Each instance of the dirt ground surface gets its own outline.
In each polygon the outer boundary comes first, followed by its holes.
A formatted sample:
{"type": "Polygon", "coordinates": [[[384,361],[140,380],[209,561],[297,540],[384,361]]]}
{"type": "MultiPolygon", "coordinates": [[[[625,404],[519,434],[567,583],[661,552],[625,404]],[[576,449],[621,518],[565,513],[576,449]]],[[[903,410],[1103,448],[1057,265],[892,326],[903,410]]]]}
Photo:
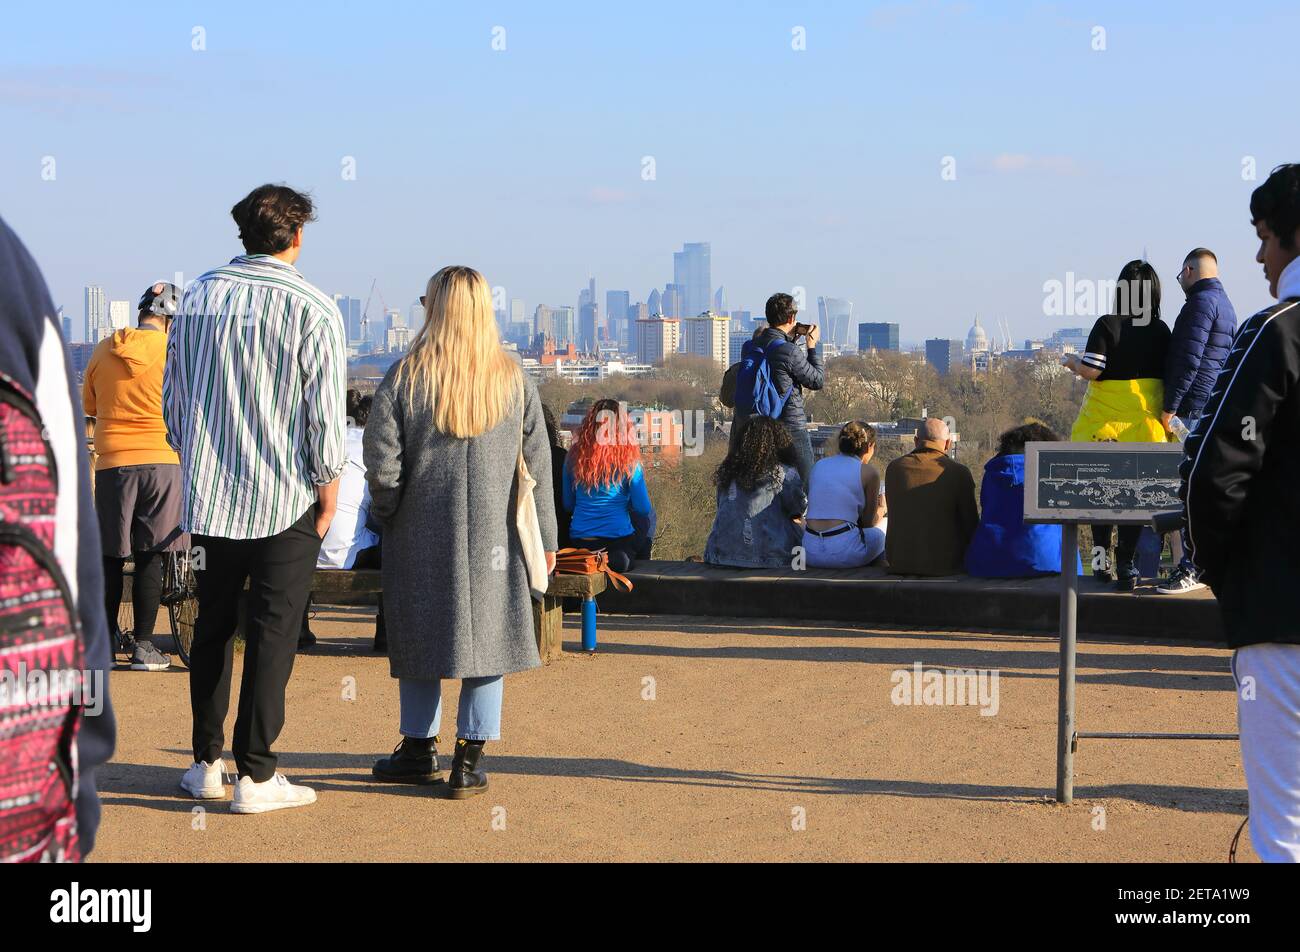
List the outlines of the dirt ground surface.
{"type": "MultiPolygon", "coordinates": [[[[566,617],[566,655],[548,666],[506,678],[502,740],[485,749],[491,789],[467,802],[445,799],[445,783],[423,788],[376,783],[370,765],[397,743],[398,692],[385,658],[370,653],[373,609],[321,607],[312,625],[321,643],[299,656],[289,688],[287,724],[277,745],[283,772],[317,789],[319,801],[310,807],[250,816],[231,815],[227,799],[197,808],[176,786],[191,758],[187,670],[178,664],[167,673],[114,672],[110,681],[120,729],[117,755],[99,776],[104,812],[93,861],[711,861],[1224,861],[1247,806],[1236,742],[1083,740],[1076,755],[1076,801],[1069,807],[1053,802],[1058,649],[1055,638],[862,630],[830,624],[800,627],[774,622],[676,617],[602,617],[598,653],[580,653],[574,616],[566,617]],[[930,669],[984,669],[997,672],[997,707],[895,704],[917,661],[930,669]]],[[[1083,643],[1078,656],[1079,730],[1236,732],[1234,696],[1226,651],[1194,647],[1083,643]]],[[[445,683],[442,749],[451,751],[458,684],[445,683]]],[[[1256,861],[1244,832],[1238,860],[1256,861]]]]}

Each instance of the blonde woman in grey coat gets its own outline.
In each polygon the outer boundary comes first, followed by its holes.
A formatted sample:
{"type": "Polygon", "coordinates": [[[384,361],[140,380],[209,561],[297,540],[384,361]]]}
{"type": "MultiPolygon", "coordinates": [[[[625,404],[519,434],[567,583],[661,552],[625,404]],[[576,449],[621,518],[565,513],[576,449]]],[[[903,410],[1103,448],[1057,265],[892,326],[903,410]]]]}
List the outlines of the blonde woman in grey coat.
{"type": "Polygon", "coordinates": [[[461,679],[456,745],[448,783],[452,799],[463,799],[486,790],[487,776],[477,767],[485,741],[499,739],[504,675],[538,666],[528,573],[516,524],[516,463],[520,450],[537,483],[533,492],[549,573],[557,544],[549,444],[537,388],[499,344],[488,284],[481,274],[467,267],[447,267],[430,278],[424,299],[425,321],[406,356],[390,369],[376,392],[364,436],[364,458],[372,499],[371,513],[382,523],[382,577],[391,675],[399,680],[401,744],[373,768],[377,780],[424,784],[441,779],[435,746],[441,719],[441,680],[461,679]]]}

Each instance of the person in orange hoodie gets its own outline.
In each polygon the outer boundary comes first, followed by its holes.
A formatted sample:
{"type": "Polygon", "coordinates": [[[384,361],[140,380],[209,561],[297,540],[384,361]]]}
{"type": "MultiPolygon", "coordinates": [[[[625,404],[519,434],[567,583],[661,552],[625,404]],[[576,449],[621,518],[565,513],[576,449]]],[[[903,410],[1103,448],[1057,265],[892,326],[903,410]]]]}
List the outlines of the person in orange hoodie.
{"type": "Polygon", "coordinates": [[[105,582],[105,606],[111,630],[115,629],[124,586],[124,567],[128,556],[134,560],[132,597],[135,626],[133,643],[118,632],[118,643],[131,652],[131,670],[166,671],[171,660],[151,642],[161,598],[164,553],[183,550],[188,542],[181,530],[181,475],[178,454],[169,446],[162,410],[162,393],[167,334],[179,303],[179,291],[174,285],[160,282],[148,288],[138,304],[138,327],[120,329],[97,345],[84,373],[83,399],[86,415],[95,417],[95,500],[101,536],[105,582]]]}

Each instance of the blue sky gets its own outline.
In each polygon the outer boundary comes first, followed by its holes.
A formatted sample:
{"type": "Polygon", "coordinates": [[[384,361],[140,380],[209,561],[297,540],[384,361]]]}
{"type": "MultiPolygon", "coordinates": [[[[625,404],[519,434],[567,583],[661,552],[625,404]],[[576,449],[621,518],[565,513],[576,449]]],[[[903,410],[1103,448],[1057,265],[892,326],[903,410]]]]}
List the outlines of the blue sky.
{"type": "MultiPolygon", "coordinates": [[[[389,306],[407,309],[433,271],[448,263],[470,264],[527,304],[573,304],[588,275],[639,300],[672,278],[672,252],[688,241],[711,241],[714,285],[726,284],[730,305],[760,309],[768,293],[795,288],[854,300],[856,320],[899,321],[904,340],[964,334],[973,317],[1008,320],[1016,341],[1081,321],[1044,315],[1044,281],[1114,278],[1123,262],[1144,252],[1169,280],[1187,249],[1204,244],[1219,253],[1227,288],[1242,317],[1269,301],[1255,254],[1242,161],[1253,156],[1260,182],[1276,163],[1298,160],[1292,64],[1300,19],[1294,4],[951,2],[557,3],[508,3],[48,3],[7,9],[0,44],[0,213],[34,251],[56,298],[80,326],[84,284],[103,284],[111,297],[136,299],[146,284],[179,271],[190,278],[240,252],[228,208],[257,183],[279,180],[314,193],[321,219],[308,228],[300,269],[325,291],[364,297],[373,277],[389,306]],[[956,180],[941,178],[943,157],[955,158],[956,180]],[[642,179],[643,156],[654,156],[655,179],[642,179]],[[494,27],[504,27],[505,50],[493,50],[494,27]],[[1093,50],[1095,27],[1105,29],[1105,50],[1093,50]],[[347,156],[355,159],[356,179],[342,177],[347,156]],[[807,49],[791,48],[799,27],[807,49]],[[196,26],[207,48],[192,49],[196,26]]],[[[1166,299],[1176,307],[1182,296],[1170,280],[1166,299]]]]}

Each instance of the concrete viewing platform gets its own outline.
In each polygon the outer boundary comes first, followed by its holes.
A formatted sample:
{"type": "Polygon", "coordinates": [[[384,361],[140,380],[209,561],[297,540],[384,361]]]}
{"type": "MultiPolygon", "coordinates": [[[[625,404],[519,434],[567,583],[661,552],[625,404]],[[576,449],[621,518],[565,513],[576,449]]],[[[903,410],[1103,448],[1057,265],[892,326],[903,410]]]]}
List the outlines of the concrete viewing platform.
{"type": "MultiPolygon", "coordinates": [[[[598,598],[601,613],[763,618],[803,621],[841,621],[868,628],[897,627],[943,631],[1055,633],[1059,630],[1060,577],[1055,575],[1029,579],[979,579],[963,576],[936,578],[899,577],[874,568],[836,570],[744,569],[721,568],[696,562],[644,561],[627,574],[635,586],[629,594],[609,589],[598,598]]],[[[1223,644],[1223,633],[1217,602],[1207,588],[1185,596],[1158,595],[1150,579],[1134,593],[1123,593],[1086,575],[1079,580],[1078,627],[1080,639],[1116,638],[1223,644]]]]}

